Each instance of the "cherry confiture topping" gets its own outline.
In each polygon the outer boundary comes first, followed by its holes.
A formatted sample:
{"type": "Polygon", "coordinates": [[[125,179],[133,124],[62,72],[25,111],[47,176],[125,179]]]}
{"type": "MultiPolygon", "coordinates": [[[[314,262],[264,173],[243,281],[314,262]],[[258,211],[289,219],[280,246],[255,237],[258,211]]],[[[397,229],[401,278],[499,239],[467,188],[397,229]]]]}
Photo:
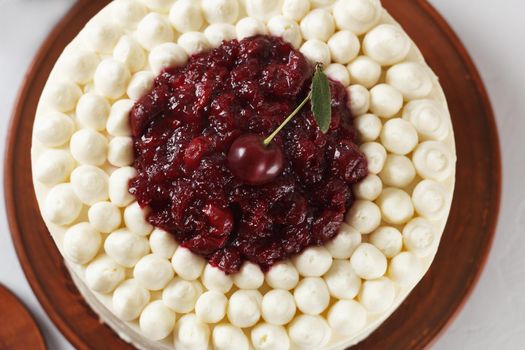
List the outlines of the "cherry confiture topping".
{"type": "Polygon", "coordinates": [[[243,135],[236,139],[230,148],[228,155],[228,165],[234,176],[245,183],[253,185],[262,185],[270,182],[280,175],[284,168],[284,157],[281,148],[271,142],[274,138],[301,110],[311,100],[312,112],[321,131],[325,134],[328,130],[331,122],[331,96],[329,82],[327,77],[323,72],[321,64],[317,64],[312,81],[311,90],[306,97],[297,107],[281,124],[270,136],[263,140],[260,136],[253,134],[243,135]]]}

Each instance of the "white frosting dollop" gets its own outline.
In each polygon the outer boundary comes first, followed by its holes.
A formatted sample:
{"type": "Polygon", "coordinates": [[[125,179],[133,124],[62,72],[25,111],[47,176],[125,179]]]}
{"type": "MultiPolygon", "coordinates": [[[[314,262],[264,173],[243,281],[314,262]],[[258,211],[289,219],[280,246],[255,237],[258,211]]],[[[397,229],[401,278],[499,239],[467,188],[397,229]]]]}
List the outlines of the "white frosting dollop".
{"type": "Polygon", "coordinates": [[[354,228],[362,234],[368,234],[374,231],[379,225],[381,221],[381,212],[378,206],[374,203],[370,201],[364,200],[356,200],[346,215],[345,220],[348,224],[354,228]]]}
{"type": "MultiPolygon", "coordinates": [[[[211,24],[220,23],[235,23],[239,15],[239,5],[238,0],[202,0],[201,3],[202,8],[206,21],[211,24]]],[[[248,10],[248,14],[251,15],[249,12],[248,10]]]]}
{"type": "Polygon", "coordinates": [[[39,157],[34,166],[34,176],[39,182],[48,186],[52,186],[64,181],[68,178],[75,166],[75,162],[68,151],[61,150],[48,150],[39,157]]]}
{"type": "Polygon", "coordinates": [[[65,50],[63,55],[59,59],[59,66],[64,75],[73,80],[79,84],[87,84],[92,80],[95,71],[100,61],[100,60],[97,54],[91,51],[78,49],[65,50]]]}
{"type": "Polygon", "coordinates": [[[137,319],[144,308],[148,303],[150,299],[150,294],[147,289],[143,288],[136,280],[132,279],[125,281],[116,288],[113,294],[112,301],[112,312],[123,321],[131,321],[137,319]]]}
{"type": "Polygon", "coordinates": [[[149,254],[137,261],[133,271],[133,275],[137,282],[146,289],[155,291],[163,289],[172,278],[173,280],[174,272],[169,260],[163,258],[154,254],[149,254]]]}
{"type": "Polygon", "coordinates": [[[177,313],[189,313],[194,309],[197,301],[203,292],[203,288],[200,282],[195,280],[193,281],[186,281],[176,276],[166,287],[162,292],[162,299],[164,303],[177,313]]]}
{"type": "Polygon", "coordinates": [[[149,208],[142,209],[138,203],[139,202],[134,202],[127,207],[124,211],[124,221],[128,229],[135,234],[142,236],[146,236],[150,234],[154,227],[147,221],[147,216],[149,213],[149,208]]]}
{"type": "Polygon", "coordinates": [[[229,350],[233,349],[244,350],[250,350],[249,340],[240,328],[227,324],[222,323],[216,326],[213,330],[212,340],[214,349],[217,350],[229,350]]]}
{"type": "Polygon", "coordinates": [[[369,243],[361,243],[354,252],[350,260],[351,265],[356,274],[363,279],[368,280],[372,280],[380,277],[384,275],[387,269],[387,260],[384,254],[375,246],[369,243]]]}
{"type": "Polygon", "coordinates": [[[271,19],[268,23],[268,28],[269,32],[272,36],[281,37],[285,41],[291,44],[294,48],[298,49],[301,45],[302,41],[301,31],[300,28],[295,21],[292,20],[283,16],[276,16],[271,19]]]}
{"type": "Polygon", "coordinates": [[[331,36],[327,43],[330,49],[331,53],[332,60],[337,63],[343,64],[347,64],[357,57],[359,53],[361,45],[358,38],[355,34],[350,31],[343,30],[337,32],[331,36]]]}
{"type": "Polygon", "coordinates": [[[335,23],[334,19],[332,15],[328,10],[324,9],[314,9],[307,14],[300,22],[300,26],[303,37],[307,40],[316,39],[327,42],[334,33],[335,31],[335,23]]]}
{"type": "Polygon", "coordinates": [[[365,54],[380,64],[386,66],[392,65],[403,61],[407,56],[411,47],[411,43],[410,40],[402,28],[396,25],[386,24],[380,24],[365,35],[363,42],[363,50],[365,54]]]}
{"type": "Polygon", "coordinates": [[[323,312],[328,307],[330,299],[330,294],[328,288],[324,279],[317,277],[308,277],[301,280],[295,289],[293,294],[298,309],[305,314],[312,315],[317,315],[323,312]]]}
{"type": "Polygon", "coordinates": [[[326,7],[327,7],[333,4],[336,0],[310,0],[311,5],[313,8],[326,7]]]}
{"type": "Polygon", "coordinates": [[[245,17],[238,21],[236,25],[236,35],[238,40],[240,40],[257,35],[264,35],[268,34],[268,29],[263,21],[253,17],[245,17]]]}
{"type": "Polygon", "coordinates": [[[306,16],[310,9],[310,0],[284,0],[282,7],[282,14],[286,17],[295,21],[298,22],[306,16]]]}
{"type": "Polygon", "coordinates": [[[100,248],[101,242],[102,241],[100,233],[93,228],[89,223],[81,223],[71,227],[65,232],[63,242],[63,252],[66,259],[76,264],[85,264],[92,260],[97,254],[100,248]]]}
{"type": "Polygon", "coordinates": [[[105,129],[111,107],[108,101],[103,97],[90,92],[82,96],[77,103],[76,112],[76,117],[77,121],[81,127],[94,129],[95,130],[100,131],[105,129]]]}
{"type": "Polygon", "coordinates": [[[265,274],[266,283],[273,288],[280,289],[290,290],[294,288],[297,284],[299,280],[299,274],[297,270],[294,266],[290,261],[285,261],[276,264],[271,267],[269,271],[265,274]]]}
{"type": "Polygon", "coordinates": [[[315,39],[311,39],[304,42],[300,49],[300,51],[312,64],[321,63],[326,66],[330,64],[331,60],[331,55],[330,50],[327,44],[320,40],[315,39]]]}
{"type": "Polygon", "coordinates": [[[406,100],[410,100],[424,98],[430,94],[433,88],[433,80],[429,68],[419,63],[411,62],[404,62],[391,67],[387,72],[386,77],[386,82],[393,86],[401,92],[406,100]]]}
{"type": "Polygon", "coordinates": [[[109,117],[107,123],[106,128],[108,132],[111,136],[131,136],[131,130],[129,120],[129,114],[134,104],[134,101],[128,99],[124,99],[116,102],[112,105],[109,117]]]}
{"type": "Polygon", "coordinates": [[[355,229],[349,225],[345,223],[341,223],[338,234],[337,233],[336,237],[325,244],[325,248],[332,254],[333,258],[338,259],[346,259],[350,258],[354,251],[361,242],[362,237],[360,233],[355,229]]]}
{"type": "Polygon", "coordinates": [[[357,274],[355,273],[349,260],[343,259],[345,260],[335,260],[331,268],[324,277],[325,282],[332,297],[339,299],[353,299],[358,294],[361,284],[361,280],[357,274]]]}
{"type": "Polygon", "coordinates": [[[134,199],[133,195],[129,194],[129,181],[137,175],[136,169],[132,167],[124,167],[116,169],[110,176],[109,181],[109,197],[112,203],[120,207],[124,207],[131,203],[134,199]]]}
{"type": "Polygon", "coordinates": [[[368,169],[369,173],[374,174],[379,174],[383,168],[387,157],[387,153],[385,149],[382,144],[375,142],[368,142],[360,145],[360,149],[365,155],[368,161],[368,169]]]}
{"type": "Polygon", "coordinates": [[[198,31],[203,26],[204,22],[203,14],[199,3],[195,1],[191,0],[177,0],[171,8],[169,14],[169,19],[171,23],[177,31],[183,33],[193,31],[198,31]]]}
{"type": "Polygon", "coordinates": [[[439,220],[445,217],[447,214],[449,206],[449,201],[447,197],[448,190],[440,183],[430,180],[423,180],[415,187],[411,197],[415,208],[418,214],[423,217],[430,220],[439,220]]]}
{"type": "Polygon", "coordinates": [[[264,282],[264,274],[258,265],[247,261],[243,263],[240,269],[237,273],[233,275],[233,281],[238,288],[242,289],[258,289],[264,282]]]}
{"type": "Polygon", "coordinates": [[[450,122],[447,110],[443,105],[433,100],[427,99],[415,100],[408,103],[404,108],[402,117],[413,125],[416,129],[421,140],[426,141],[430,140],[439,141],[446,139],[450,132],[450,122]]]}
{"type": "Polygon", "coordinates": [[[263,21],[267,22],[272,18],[280,14],[280,5],[282,2],[282,0],[244,0],[245,9],[249,16],[254,17],[263,21]]]}
{"type": "Polygon", "coordinates": [[[128,68],[131,73],[137,72],[145,66],[146,60],[146,56],[141,46],[135,40],[128,36],[123,36],[118,42],[114,50],[113,54],[113,58],[118,61],[124,64],[128,68]]]}
{"type": "Polygon", "coordinates": [[[427,257],[435,250],[438,242],[438,234],[434,225],[424,218],[418,217],[407,223],[403,229],[403,239],[405,247],[411,252],[420,257],[427,257]]]}
{"type": "Polygon", "coordinates": [[[367,311],[361,304],[354,300],[340,300],[333,305],[328,312],[327,319],[328,323],[333,330],[340,334],[348,337],[354,335],[362,329],[366,325],[367,319],[367,311]]]}
{"type": "Polygon", "coordinates": [[[191,350],[207,350],[209,345],[210,331],[209,326],[198,319],[195,314],[186,314],[177,321],[174,331],[174,345],[176,349],[191,350]]]}
{"type": "Polygon", "coordinates": [[[43,100],[50,108],[60,112],[66,113],[74,109],[78,101],[82,94],[81,89],[75,84],[71,82],[67,81],[50,81],[44,89],[43,96],[43,100]]]}
{"type": "Polygon", "coordinates": [[[371,95],[369,90],[363,86],[358,84],[354,84],[347,88],[348,95],[350,96],[348,103],[348,106],[354,116],[359,116],[367,113],[370,107],[371,99],[371,95]]]}
{"type": "Polygon", "coordinates": [[[296,313],[296,306],[294,297],[289,291],[280,289],[272,289],[265,294],[262,300],[261,310],[263,319],[270,324],[279,325],[284,325],[289,323],[293,318],[296,313]]]}
{"type": "Polygon", "coordinates": [[[290,348],[290,341],[286,331],[284,327],[280,326],[273,325],[265,323],[261,323],[254,327],[251,333],[251,340],[255,350],[284,350],[290,348]]]}
{"type": "Polygon", "coordinates": [[[381,67],[379,64],[367,56],[359,56],[354,60],[347,66],[350,76],[351,80],[355,83],[362,85],[367,88],[371,88],[376,85],[380,78],[382,72],[381,67]]]}
{"type": "Polygon", "coordinates": [[[177,275],[184,279],[189,280],[194,280],[198,278],[201,274],[204,268],[205,262],[203,258],[197,255],[192,253],[189,249],[179,246],[175,251],[171,261],[174,269],[177,275]]]}
{"type": "Polygon", "coordinates": [[[384,312],[390,308],[394,301],[396,293],[394,283],[389,279],[385,277],[381,277],[381,278],[373,280],[364,281],[359,296],[359,301],[371,314],[379,314],[384,312]]]}
{"type": "Polygon", "coordinates": [[[72,119],[66,115],[58,112],[54,112],[37,119],[34,128],[34,136],[39,142],[48,147],[58,147],[63,145],[68,142],[75,129],[75,125],[72,119]]]}
{"type": "Polygon", "coordinates": [[[149,252],[149,245],[147,239],[143,237],[134,234],[125,229],[121,229],[113,232],[106,239],[104,243],[104,249],[107,255],[113,258],[116,262],[125,267],[131,268],[131,267],[135,266],[138,261],[149,252]]]}
{"type": "Polygon", "coordinates": [[[113,137],[109,143],[108,148],[108,162],[112,165],[119,167],[123,167],[132,165],[134,158],[133,141],[131,137],[113,137]]]}
{"type": "Polygon", "coordinates": [[[301,253],[292,257],[292,261],[300,274],[305,277],[318,277],[324,275],[330,268],[332,264],[332,256],[330,252],[324,247],[320,246],[318,247],[314,246],[306,249],[301,253]]]}
{"type": "Polygon", "coordinates": [[[397,114],[401,109],[403,105],[403,96],[398,90],[391,86],[387,84],[380,84],[373,87],[370,91],[370,110],[375,114],[381,117],[386,118],[390,118],[397,114]]]}
{"type": "Polygon", "coordinates": [[[139,21],[146,15],[147,11],[144,5],[134,0],[117,0],[112,3],[112,11],[111,15],[115,22],[125,28],[131,29],[135,28],[139,21]]]}
{"type": "Polygon", "coordinates": [[[131,75],[127,67],[121,62],[114,59],[105,59],[100,63],[95,72],[94,81],[95,90],[102,95],[111,99],[117,99],[125,94],[131,75]]]}
{"type": "Polygon", "coordinates": [[[261,310],[262,296],[259,291],[253,290],[238,290],[230,296],[227,308],[227,316],[232,325],[242,328],[246,328],[254,326],[260,318],[261,314],[261,310]]]}
{"type": "Polygon", "coordinates": [[[125,270],[122,266],[118,264],[110,257],[106,255],[102,255],[87,265],[85,272],[85,280],[88,287],[92,290],[100,293],[107,294],[111,293],[116,287],[119,284],[125,279],[125,270]]]}
{"type": "Polygon", "coordinates": [[[416,171],[414,166],[411,160],[405,156],[392,154],[388,155],[384,166],[382,170],[379,175],[381,179],[386,186],[392,186],[402,188],[412,183],[416,176],[416,171]]]}
{"type": "Polygon", "coordinates": [[[139,22],[135,36],[138,42],[147,50],[151,50],[156,46],[166,42],[172,42],[174,38],[174,35],[172,27],[167,18],[157,13],[149,13],[139,22]]]}
{"type": "Polygon", "coordinates": [[[88,23],[82,32],[84,42],[90,50],[104,54],[111,54],[111,53],[122,33],[121,29],[116,24],[111,21],[106,21],[102,20],[96,21],[96,20],[88,23]]]}
{"type": "Polygon", "coordinates": [[[348,87],[350,83],[350,79],[348,71],[346,67],[341,64],[335,63],[334,63],[324,68],[324,70],[325,74],[331,79],[338,82],[345,87],[348,87]]]}
{"type": "Polygon", "coordinates": [[[132,76],[127,88],[126,92],[129,98],[135,101],[138,100],[149,92],[153,87],[155,76],[155,74],[149,71],[141,71],[136,73],[132,76]]]}
{"type": "Polygon", "coordinates": [[[326,345],[331,338],[331,329],[324,318],[320,316],[304,315],[300,315],[289,325],[288,330],[289,336],[293,343],[302,349],[319,349],[326,345]]]}
{"type": "Polygon", "coordinates": [[[195,307],[195,312],[197,316],[202,322],[209,323],[216,323],[222,320],[226,314],[226,307],[228,302],[228,298],[223,294],[219,292],[215,291],[207,291],[200,295],[196,302],[195,307]]]}
{"type": "Polygon", "coordinates": [[[384,125],[380,137],[382,143],[389,152],[400,155],[405,155],[413,151],[418,144],[418,134],[414,127],[408,122],[400,118],[394,118],[389,120],[384,125]]]}
{"type": "Polygon", "coordinates": [[[105,163],[107,157],[108,147],[108,141],[104,135],[91,129],[81,129],[73,134],[70,141],[70,151],[74,159],[82,164],[97,166],[99,166],[105,163]]]}
{"type": "Polygon", "coordinates": [[[233,284],[233,280],[231,276],[227,275],[220,269],[209,264],[206,264],[201,278],[204,285],[208,290],[214,290],[222,293],[226,293],[232,288],[233,284]]]}
{"type": "Polygon", "coordinates": [[[384,189],[376,202],[380,207],[382,214],[382,220],[390,224],[399,225],[407,222],[414,216],[414,208],[409,194],[402,190],[397,188],[390,187],[384,189]]]}
{"type": "Polygon", "coordinates": [[[454,171],[456,160],[455,156],[449,148],[443,143],[435,141],[427,141],[420,144],[414,152],[412,159],[417,172],[421,177],[430,179],[441,182],[446,180],[451,177],[454,171]]]}
{"type": "Polygon", "coordinates": [[[157,46],[150,52],[148,60],[151,68],[154,74],[158,75],[163,69],[171,67],[182,66],[186,64],[188,60],[188,55],[183,47],[177,44],[173,43],[164,43],[157,46]]]}
{"type": "Polygon", "coordinates": [[[89,208],[88,213],[88,218],[90,223],[93,227],[101,232],[105,233],[109,233],[116,229],[120,226],[121,222],[121,213],[119,208],[115,204],[108,202],[99,202],[94,204],[89,208]]]}
{"type": "Polygon", "coordinates": [[[221,45],[223,41],[227,41],[232,40],[236,38],[236,30],[234,25],[227,23],[216,23],[208,26],[204,31],[204,33],[209,42],[212,47],[217,47],[221,45]]]}
{"type": "MultiPolygon", "coordinates": [[[[180,47],[190,56],[198,54],[206,51],[210,49],[210,44],[204,34],[200,32],[186,32],[179,37],[177,42],[180,47]]],[[[179,56],[178,60],[179,64],[183,64],[184,61],[183,56],[179,56]]]]}
{"type": "Polygon", "coordinates": [[[140,316],[139,321],[140,330],[148,339],[155,340],[160,340],[166,338],[172,331],[175,325],[176,317],[175,313],[168,308],[161,300],[156,300],[147,305],[143,310],[140,316]]]}
{"type": "Polygon", "coordinates": [[[178,245],[173,235],[159,228],[155,228],[149,237],[149,242],[152,253],[156,254],[163,258],[168,259],[172,258],[178,245]]]}
{"type": "Polygon", "coordinates": [[[357,36],[365,33],[379,22],[383,9],[379,0],[338,0],[333,7],[333,12],[335,19],[338,28],[353,31],[357,36]]]}
{"type": "Polygon", "coordinates": [[[138,0],[140,1],[146,5],[149,9],[159,12],[164,13],[168,12],[168,11],[172,5],[176,0],[138,0]]]}
{"type": "Polygon", "coordinates": [[[396,255],[400,252],[403,246],[403,237],[400,231],[394,227],[386,226],[380,227],[371,234],[369,242],[379,249],[387,258],[391,258],[396,255]]]}
{"type": "Polygon", "coordinates": [[[82,203],[78,197],[75,195],[72,185],[67,183],[68,184],[60,184],[55,186],[47,193],[42,210],[44,217],[51,222],[58,225],[66,225],[70,224],[77,219],[82,208],[82,203]]]}
{"type": "Polygon", "coordinates": [[[414,254],[410,252],[401,252],[401,253],[392,258],[389,265],[388,276],[394,281],[400,285],[410,287],[416,284],[423,275],[423,266],[421,260],[414,254]]]}
{"type": "Polygon", "coordinates": [[[83,165],[76,168],[71,174],[71,183],[77,197],[84,203],[88,205],[92,205],[98,202],[108,200],[108,194],[109,178],[105,171],[97,167],[88,165],[83,165]]]}
{"type": "Polygon", "coordinates": [[[373,201],[378,198],[381,193],[383,188],[383,184],[381,180],[378,176],[373,174],[369,174],[368,176],[356,184],[352,186],[353,192],[357,199],[361,199],[366,200],[373,201]]]}

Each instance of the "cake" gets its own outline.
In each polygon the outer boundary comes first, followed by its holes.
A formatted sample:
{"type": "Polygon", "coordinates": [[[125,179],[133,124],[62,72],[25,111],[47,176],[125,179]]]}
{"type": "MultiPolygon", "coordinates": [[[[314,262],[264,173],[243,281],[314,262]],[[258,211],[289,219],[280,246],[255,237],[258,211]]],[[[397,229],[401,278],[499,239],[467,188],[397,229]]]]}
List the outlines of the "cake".
{"type": "Polygon", "coordinates": [[[453,195],[456,158],[452,126],[444,93],[417,47],[377,0],[115,0],[96,15],[64,50],[50,75],[39,102],[33,132],[32,159],[33,182],[42,216],[77,286],[88,304],[120,337],[141,349],[344,349],[366,338],[395,311],[429,268],[436,253],[448,216],[453,195]],[[319,118],[319,96],[315,92],[316,78],[327,76],[329,121],[319,118]],[[278,127],[276,136],[262,140],[278,127]]]}

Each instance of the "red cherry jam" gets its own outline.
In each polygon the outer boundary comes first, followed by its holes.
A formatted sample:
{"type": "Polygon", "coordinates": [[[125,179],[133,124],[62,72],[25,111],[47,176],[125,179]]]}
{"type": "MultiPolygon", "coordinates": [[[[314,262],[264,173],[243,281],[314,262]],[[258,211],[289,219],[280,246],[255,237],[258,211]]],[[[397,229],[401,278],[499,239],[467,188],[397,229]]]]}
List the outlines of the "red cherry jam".
{"type": "Polygon", "coordinates": [[[233,142],[243,135],[269,136],[308,94],[314,68],[301,53],[279,38],[257,36],[239,41],[228,41],[212,51],[191,57],[186,66],[167,69],[156,78],[153,89],[133,106],[130,117],[134,142],[136,177],[130,181],[130,191],[142,207],[150,206],[149,223],[172,233],[181,245],[202,256],[228,274],[238,272],[243,261],[249,260],[266,270],[274,264],[302,251],[307,247],[321,245],[335,237],[346,212],[353,202],[351,185],[367,176],[367,160],[358,148],[346,91],[339,83],[331,82],[332,122],[326,135],[319,130],[308,105],[271,142],[282,151],[282,171],[269,183],[251,184],[233,175],[228,164],[228,153],[233,142]]]}

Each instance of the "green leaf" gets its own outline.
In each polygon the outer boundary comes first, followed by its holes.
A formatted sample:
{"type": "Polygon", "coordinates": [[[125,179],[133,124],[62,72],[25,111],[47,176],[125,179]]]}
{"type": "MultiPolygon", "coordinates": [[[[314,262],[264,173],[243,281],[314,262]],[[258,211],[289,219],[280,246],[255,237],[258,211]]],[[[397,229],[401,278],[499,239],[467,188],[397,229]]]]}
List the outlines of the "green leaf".
{"type": "Polygon", "coordinates": [[[320,64],[317,64],[312,81],[312,86],[311,90],[312,94],[311,103],[311,107],[313,114],[320,129],[324,133],[328,132],[331,122],[331,97],[329,81],[320,64]]]}

